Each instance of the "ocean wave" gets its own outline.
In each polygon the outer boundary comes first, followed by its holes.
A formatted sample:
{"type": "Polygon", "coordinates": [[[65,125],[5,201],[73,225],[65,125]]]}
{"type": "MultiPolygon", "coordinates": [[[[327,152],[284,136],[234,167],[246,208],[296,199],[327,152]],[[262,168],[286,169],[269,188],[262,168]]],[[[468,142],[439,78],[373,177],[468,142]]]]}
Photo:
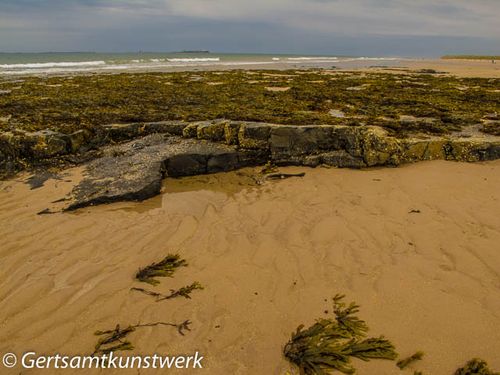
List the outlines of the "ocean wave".
{"type": "Polygon", "coordinates": [[[172,62],[216,62],[220,61],[220,58],[219,57],[215,57],[213,58],[171,58],[167,59],[167,61],[172,62]]]}
{"type": "Polygon", "coordinates": [[[357,57],[350,60],[370,61],[393,61],[400,60],[400,58],[390,57],[357,57]]]}
{"type": "Polygon", "coordinates": [[[36,69],[53,68],[62,67],[60,68],[73,67],[98,66],[106,65],[106,61],[88,61],[84,62],[59,62],[37,63],[13,64],[0,64],[0,69],[36,69]]]}
{"type": "Polygon", "coordinates": [[[338,60],[338,58],[336,57],[290,57],[286,59],[292,61],[307,61],[324,60],[328,60],[326,61],[333,60],[338,60]]]}

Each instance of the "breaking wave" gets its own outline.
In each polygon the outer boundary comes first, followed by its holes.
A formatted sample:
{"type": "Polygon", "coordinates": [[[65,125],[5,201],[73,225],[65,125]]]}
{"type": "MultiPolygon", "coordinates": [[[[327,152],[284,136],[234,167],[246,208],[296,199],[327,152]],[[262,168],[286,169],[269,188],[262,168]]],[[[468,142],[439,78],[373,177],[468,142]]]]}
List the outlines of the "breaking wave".
{"type": "Polygon", "coordinates": [[[220,61],[220,58],[219,57],[215,57],[213,58],[171,58],[167,59],[167,61],[172,62],[216,62],[220,61]]]}
{"type": "Polygon", "coordinates": [[[34,69],[55,68],[78,67],[95,66],[99,66],[106,65],[106,61],[88,61],[84,62],[59,62],[37,63],[13,64],[0,64],[0,68],[5,69],[34,69]]]}

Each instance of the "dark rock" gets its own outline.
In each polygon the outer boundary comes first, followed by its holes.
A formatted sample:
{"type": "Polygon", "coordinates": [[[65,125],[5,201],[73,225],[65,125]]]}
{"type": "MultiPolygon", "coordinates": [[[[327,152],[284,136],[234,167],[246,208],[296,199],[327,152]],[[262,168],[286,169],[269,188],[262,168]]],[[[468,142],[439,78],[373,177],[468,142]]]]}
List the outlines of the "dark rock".
{"type": "Polygon", "coordinates": [[[105,125],[102,127],[106,134],[106,138],[112,141],[119,141],[128,140],[139,136],[141,124],[139,123],[131,123],[127,124],[115,124],[105,125]]]}
{"type": "Polygon", "coordinates": [[[81,148],[86,146],[87,142],[92,138],[92,136],[90,132],[82,129],[69,134],[69,138],[71,150],[73,153],[78,152],[81,148]]]}
{"type": "Polygon", "coordinates": [[[188,123],[181,121],[163,121],[159,122],[144,123],[144,129],[143,134],[151,134],[155,133],[168,134],[182,136],[183,130],[188,124],[188,123]]]}
{"type": "Polygon", "coordinates": [[[181,135],[185,138],[196,138],[197,136],[197,131],[199,123],[189,123],[183,130],[183,134],[181,135]]]}
{"type": "Polygon", "coordinates": [[[484,151],[480,152],[480,160],[482,161],[495,160],[500,159],[500,142],[498,143],[489,145],[484,151]]]}
{"type": "Polygon", "coordinates": [[[231,145],[238,145],[238,136],[241,124],[241,122],[233,121],[229,121],[231,122],[226,123],[224,129],[224,133],[226,144],[231,145]]]}
{"type": "Polygon", "coordinates": [[[300,155],[316,153],[336,147],[337,142],[334,137],[334,128],[331,126],[274,126],[271,130],[269,143],[273,157],[279,158],[283,156],[292,155],[300,155]]]}
{"type": "Polygon", "coordinates": [[[206,172],[209,173],[223,172],[227,171],[234,170],[245,165],[240,162],[239,153],[235,152],[222,152],[214,154],[208,158],[207,163],[207,168],[206,172]]]}
{"type": "Polygon", "coordinates": [[[187,153],[185,154],[173,155],[165,161],[166,169],[168,176],[172,177],[189,176],[194,175],[203,174],[207,173],[207,156],[197,153],[187,153]]]}
{"type": "Polygon", "coordinates": [[[66,154],[70,152],[71,148],[71,143],[70,139],[67,135],[49,130],[42,130],[31,133],[25,133],[23,141],[25,147],[29,148],[31,156],[37,159],[43,159],[66,154]]]}
{"type": "Polygon", "coordinates": [[[216,120],[214,121],[210,121],[199,123],[197,129],[197,135],[196,133],[198,139],[202,139],[219,142],[225,141],[225,126],[228,121],[224,120],[216,120]]]}
{"type": "Polygon", "coordinates": [[[332,151],[321,155],[322,163],[326,165],[333,166],[341,168],[352,168],[357,169],[366,167],[366,163],[360,158],[354,157],[345,151],[341,150],[337,151],[332,151]]]}
{"type": "Polygon", "coordinates": [[[166,176],[176,177],[230,170],[250,165],[254,165],[261,160],[250,157],[245,157],[245,153],[229,146],[210,142],[195,140],[187,140],[176,137],[166,137],[158,135],[151,135],[136,141],[113,147],[111,152],[103,152],[107,155],[111,154],[117,156],[105,156],[89,163],[86,168],[86,176],[74,189],[72,193],[72,201],[65,210],[72,210],[87,206],[118,201],[143,200],[159,194],[161,187],[162,179],[166,176]]]}
{"type": "Polygon", "coordinates": [[[238,137],[238,143],[241,148],[246,149],[264,149],[266,150],[270,148],[269,141],[271,130],[275,125],[268,124],[252,123],[242,123],[239,130],[238,137]]]}
{"type": "Polygon", "coordinates": [[[21,168],[19,138],[13,134],[9,132],[0,133],[0,178],[4,178],[14,173],[21,168]]]}
{"type": "Polygon", "coordinates": [[[182,135],[184,129],[189,124],[181,121],[161,121],[159,122],[133,123],[104,125],[102,128],[104,131],[106,139],[113,141],[123,141],[155,133],[175,135],[182,135]]]}

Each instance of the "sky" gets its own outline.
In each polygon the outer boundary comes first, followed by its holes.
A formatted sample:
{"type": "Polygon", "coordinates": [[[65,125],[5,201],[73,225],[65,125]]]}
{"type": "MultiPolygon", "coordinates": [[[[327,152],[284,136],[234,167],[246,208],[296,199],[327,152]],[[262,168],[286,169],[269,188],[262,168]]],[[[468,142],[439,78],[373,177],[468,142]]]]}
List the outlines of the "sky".
{"type": "Polygon", "coordinates": [[[387,56],[439,56],[445,54],[500,54],[500,0],[254,0],[248,1],[232,0],[0,0],[0,52],[86,51],[111,52],[202,50],[233,53],[276,53],[387,56]]]}

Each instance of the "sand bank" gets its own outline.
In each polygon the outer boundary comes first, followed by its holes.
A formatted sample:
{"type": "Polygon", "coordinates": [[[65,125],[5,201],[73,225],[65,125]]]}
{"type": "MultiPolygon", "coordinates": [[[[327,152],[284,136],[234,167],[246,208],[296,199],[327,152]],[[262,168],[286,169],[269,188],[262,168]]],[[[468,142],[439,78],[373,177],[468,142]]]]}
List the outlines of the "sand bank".
{"type": "Polygon", "coordinates": [[[434,60],[414,60],[402,63],[403,65],[407,66],[411,69],[419,70],[420,69],[433,69],[437,71],[443,71],[455,76],[460,77],[494,78],[500,78],[500,64],[497,60],[495,64],[487,60],[470,60],[436,59],[434,60]]]}
{"type": "MultiPolygon", "coordinates": [[[[0,338],[0,353],[32,350],[45,353],[90,354],[96,342],[94,330],[157,321],[192,321],[192,331],[183,338],[167,327],[145,328],[129,337],[136,348],[132,353],[174,354],[200,352],[206,357],[204,374],[284,374],[291,369],[280,351],[299,323],[308,325],[331,309],[330,297],[340,292],[362,305],[360,316],[368,321],[373,335],[383,334],[393,341],[402,357],[423,349],[426,358],[414,367],[428,374],[450,374],[472,356],[486,359],[493,368],[500,369],[500,252],[500,161],[472,164],[436,161],[389,169],[355,170],[286,168],[282,171],[306,171],[306,177],[254,185],[250,170],[166,182],[164,194],[141,203],[123,203],[87,208],[70,213],[36,216],[50,202],[65,196],[82,176],[77,168],[60,180],[50,180],[41,188],[32,190],[18,178],[0,183],[0,338]],[[177,299],[158,303],[143,294],[131,292],[130,287],[143,286],[132,279],[137,268],[161,259],[169,252],[178,252],[190,262],[171,279],[164,279],[155,289],[163,293],[199,280],[206,290],[192,292],[193,300],[177,299]]],[[[360,374],[402,374],[392,362],[356,363],[360,374]]]]}

